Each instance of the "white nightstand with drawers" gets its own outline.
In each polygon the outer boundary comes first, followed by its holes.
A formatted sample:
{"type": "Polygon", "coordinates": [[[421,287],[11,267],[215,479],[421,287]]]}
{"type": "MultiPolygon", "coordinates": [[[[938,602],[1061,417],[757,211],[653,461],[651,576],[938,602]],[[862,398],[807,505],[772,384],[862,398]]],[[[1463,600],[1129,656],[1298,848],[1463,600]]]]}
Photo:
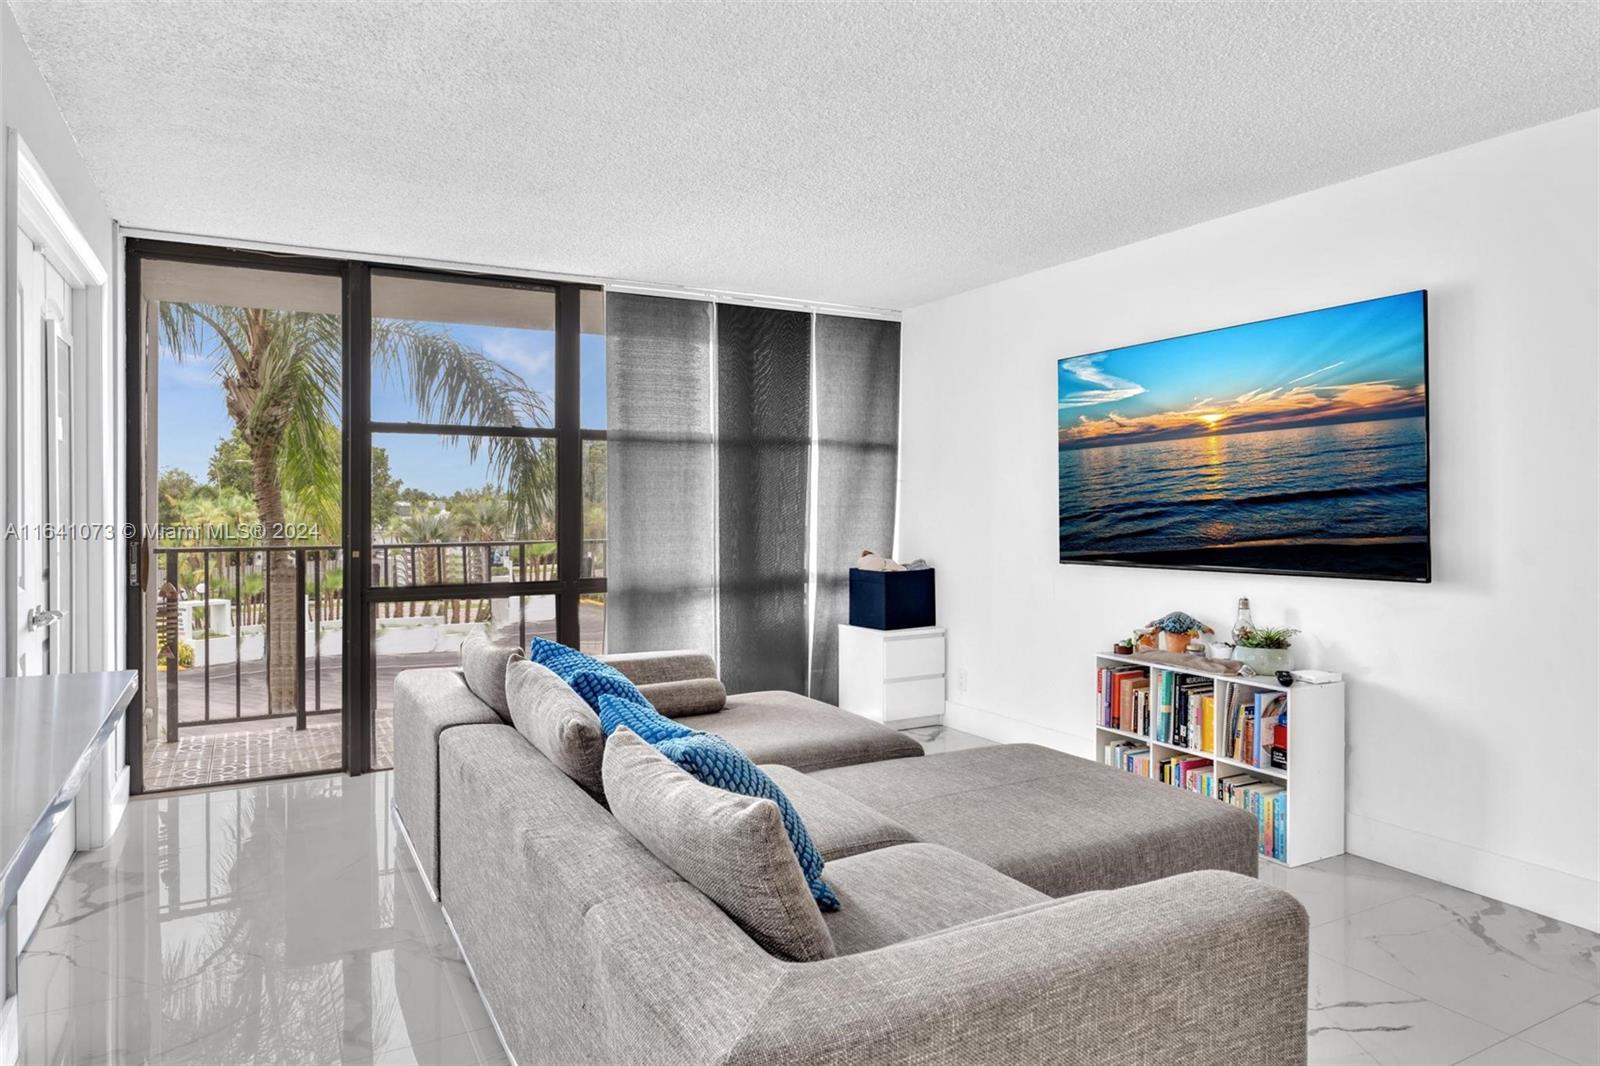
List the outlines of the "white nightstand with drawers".
{"type": "Polygon", "coordinates": [[[941,723],[945,699],[945,630],[941,627],[885,630],[839,625],[839,704],[844,710],[899,728],[941,723]]]}

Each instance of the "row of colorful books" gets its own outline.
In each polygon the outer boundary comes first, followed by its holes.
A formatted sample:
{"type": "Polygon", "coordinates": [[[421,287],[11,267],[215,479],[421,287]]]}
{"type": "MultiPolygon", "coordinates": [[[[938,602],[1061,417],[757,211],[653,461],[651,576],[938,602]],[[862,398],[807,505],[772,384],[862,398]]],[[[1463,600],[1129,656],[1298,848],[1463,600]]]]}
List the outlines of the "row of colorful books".
{"type": "Polygon", "coordinates": [[[1281,861],[1286,861],[1287,839],[1287,819],[1289,799],[1285,785],[1257,780],[1234,781],[1221,783],[1222,800],[1249,812],[1257,819],[1259,846],[1262,854],[1281,861]]]}
{"type": "Polygon", "coordinates": [[[1257,819],[1260,853],[1281,861],[1286,861],[1288,797],[1286,786],[1278,783],[1261,780],[1243,772],[1231,771],[1219,776],[1210,760],[1174,759],[1163,765],[1163,779],[1170,784],[1243,808],[1257,819]],[[1169,772],[1167,764],[1175,764],[1169,772]]]}
{"type": "Polygon", "coordinates": [[[1214,685],[1210,679],[1163,672],[1159,698],[1156,741],[1180,747],[1213,751],[1215,719],[1214,685]]]}
{"type": "MultiPolygon", "coordinates": [[[[1157,767],[1159,780],[1171,787],[1183,789],[1242,808],[1256,818],[1258,829],[1258,843],[1261,853],[1279,861],[1286,861],[1287,837],[1288,794],[1285,785],[1259,779],[1245,772],[1228,769],[1220,776],[1212,760],[1195,756],[1176,756],[1161,761],[1157,767]]],[[[1103,759],[1107,764],[1136,774],[1149,775],[1151,748],[1129,741],[1105,747],[1103,759]]]]}
{"type": "Polygon", "coordinates": [[[1106,746],[1102,753],[1102,761],[1109,766],[1142,776],[1148,777],[1152,752],[1150,748],[1131,741],[1124,741],[1106,746]]]}
{"type": "Polygon", "coordinates": [[[1212,760],[1195,756],[1179,756],[1164,760],[1160,765],[1160,779],[1165,783],[1177,788],[1198,792],[1204,791],[1198,786],[1202,776],[1209,775],[1215,770],[1212,760]]]}
{"type": "Polygon", "coordinates": [[[1097,693],[1099,700],[1101,726],[1149,735],[1151,717],[1149,672],[1143,668],[1135,667],[1118,668],[1107,667],[1097,670],[1097,693]]]}
{"type": "Polygon", "coordinates": [[[1225,693],[1227,699],[1225,705],[1230,707],[1225,733],[1226,755],[1230,758],[1258,767],[1287,771],[1289,755],[1289,726],[1287,697],[1284,693],[1257,690],[1234,693],[1236,686],[1230,685],[1225,693]]]}

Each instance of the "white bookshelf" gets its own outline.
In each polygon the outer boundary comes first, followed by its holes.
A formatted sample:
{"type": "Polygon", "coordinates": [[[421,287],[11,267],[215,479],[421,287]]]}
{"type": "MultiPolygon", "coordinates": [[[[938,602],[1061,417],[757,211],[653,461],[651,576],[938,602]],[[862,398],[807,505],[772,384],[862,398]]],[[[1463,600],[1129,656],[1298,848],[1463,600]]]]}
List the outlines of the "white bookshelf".
{"type": "Polygon", "coordinates": [[[1100,669],[1139,667],[1148,671],[1152,693],[1159,689],[1162,673],[1211,680],[1218,716],[1212,751],[1157,742],[1149,735],[1102,725],[1100,702],[1094,699],[1096,758],[1103,762],[1106,749],[1128,740],[1150,747],[1148,774],[1156,787],[1173,787],[1160,780],[1160,763],[1175,756],[1188,755],[1212,760],[1218,777],[1235,770],[1285,787],[1288,798],[1285,865],[1296,866],[1344,853],[1345,682],[1315,685],[1299,682],[1285,687],[1269,676],[1243,677],[1218,671],[1198,656],[1191,666],[1160,662],[1141,656],[1096,654],[1093,685],[1100,669]],[[1287,694],[1289,724],[1287,770],[1260,767],[1220,754],[1226,750],[1224,697],[1227,685],[1236,686],[1236,692],[1252,690],[1287,694]]]}

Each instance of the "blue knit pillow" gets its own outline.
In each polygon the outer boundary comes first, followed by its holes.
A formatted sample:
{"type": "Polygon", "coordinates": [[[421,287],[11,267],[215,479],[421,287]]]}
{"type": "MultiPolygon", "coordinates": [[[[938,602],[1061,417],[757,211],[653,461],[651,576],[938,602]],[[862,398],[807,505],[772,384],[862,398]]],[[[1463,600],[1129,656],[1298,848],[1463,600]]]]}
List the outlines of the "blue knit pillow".
{"type": "Polygon", "coordinates": [[[626,727],[647,743],[653,745],[665,740],[695,735],[697,731],[669,719],[647,704],[641,704],[604,692],[599,698],[600,708],[599,714],[602,731],[607,738],[619,727],[626,727]]]}
{"type": "Polygon", "coordinates": [[[598,715],[600,697],[608,693],[647,707],[654,707],[634,684],[612,666],[565,645],[535,637],[530,646],[529,659],[546,667],[568,684],[598,715]]]}
{"type": "Polygon", "coordinates": [[[798,814],[780,788],[744,754],[723,738],[712,734],[692,732],[687,736],[671,738],[655,744],[657,750],[704,784],[739,794],[772,800],[778,807],[790,842],[814,899],[822,911],[839,910],[839,901],[822,877],[823,860],[798,814]]]}

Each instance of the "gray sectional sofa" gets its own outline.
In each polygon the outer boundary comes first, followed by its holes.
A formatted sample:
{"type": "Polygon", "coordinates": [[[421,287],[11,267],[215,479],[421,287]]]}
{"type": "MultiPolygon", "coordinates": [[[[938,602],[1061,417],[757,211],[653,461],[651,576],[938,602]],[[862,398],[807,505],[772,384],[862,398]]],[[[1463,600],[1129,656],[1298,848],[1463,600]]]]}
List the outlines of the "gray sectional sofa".
{"type": "MultiPolygon", "coordinates": [[[[1254,821],[1222,804],[1033,745],[1005,745],[925,756],[915,740],[789,692],[730,695],[723,710],[678,720],[725,737],[764,765],[804,819],[842,906],[824,916],[835,957],[794,963],[769,955],[722,910],[631,835],[603,803],[562,772],[453,670],[418,670],[395,679],[395,815],[463,950],[510,1053],[519,1063],[1139,1063],[1208,1061],[1275,1066],[1305,1059],[1307,921],[1294,898],[1257,881],[1254,821]]],[[[609,660],[642,687],[693,681],[711,665],[704,656],[663,653],[609,660]]]]}

